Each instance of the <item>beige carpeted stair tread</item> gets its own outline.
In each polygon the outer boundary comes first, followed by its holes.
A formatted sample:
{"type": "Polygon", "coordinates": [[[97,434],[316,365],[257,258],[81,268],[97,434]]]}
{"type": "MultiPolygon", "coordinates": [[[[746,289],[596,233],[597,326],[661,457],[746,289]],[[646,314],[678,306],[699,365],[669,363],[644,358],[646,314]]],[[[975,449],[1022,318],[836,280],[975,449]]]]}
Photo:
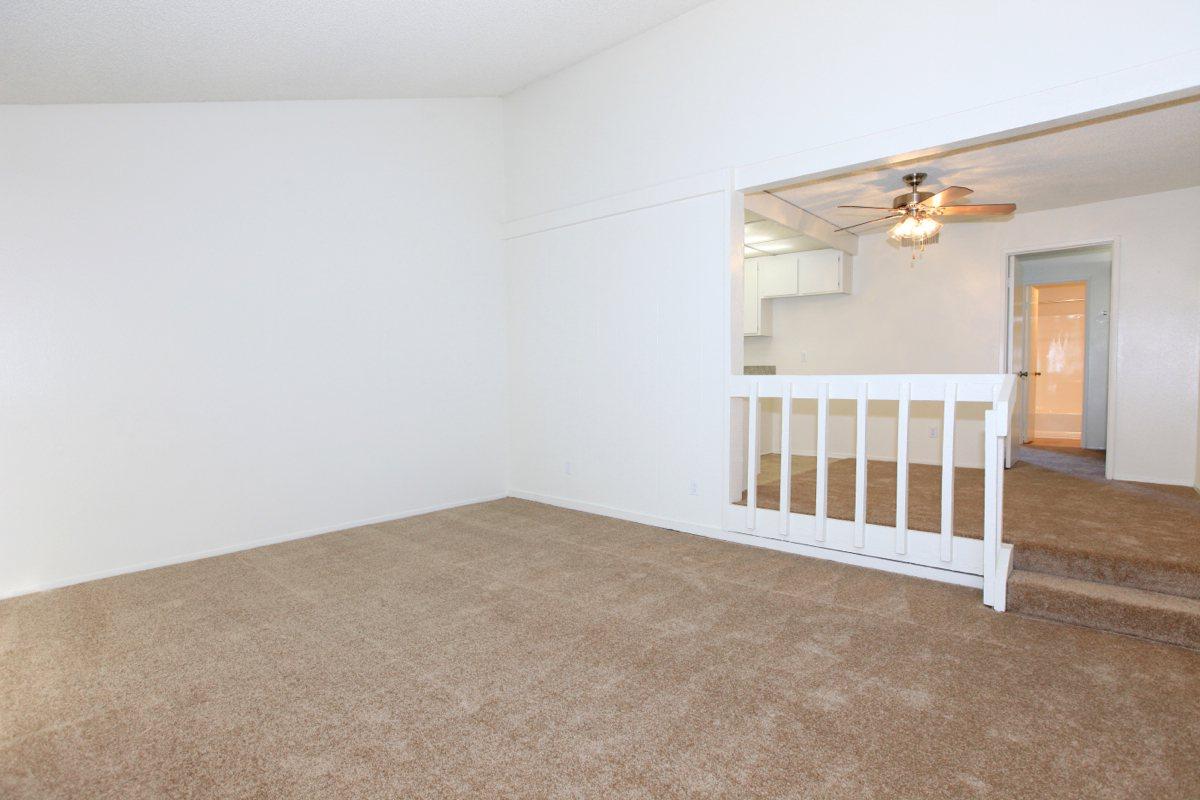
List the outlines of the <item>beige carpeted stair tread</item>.
{"type": "Polygon", "coordinates": [[[1056,542],[1034,542],[1026,541],[1016,545],[1014,552],[1014,568],[1018,570],[1050,574],[1082,581],[1102,583],[1191,598],[1200,600],[1200,571],[1195,563],[1171,558],[1169,553],[1113,554],[1091,549],[1066,547],[1056,542]]]}
{"type": "Polygon", "coordinates": [[[1024,570],[1014,570],[1008,581],[1007,608],[1013,612],[1151,639],[1200,650],[1200,600],[1123,586],[1119,586],[1024,570]]]}

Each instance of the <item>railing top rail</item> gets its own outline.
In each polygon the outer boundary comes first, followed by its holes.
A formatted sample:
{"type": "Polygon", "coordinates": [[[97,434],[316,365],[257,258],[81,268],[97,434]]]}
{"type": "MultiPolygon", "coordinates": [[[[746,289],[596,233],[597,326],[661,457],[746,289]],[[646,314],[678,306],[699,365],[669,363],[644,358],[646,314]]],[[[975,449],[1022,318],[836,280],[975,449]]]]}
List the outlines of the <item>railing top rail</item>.
{"type": "Polygon", "coordinates": [[[1013,376],[1000,373],[969,373],[964,374],[792,375],[749,375],[731,376],[730,397],[749,397],[751,386],[757,387],[759,397],[782,397],[785,385],[791,387],[793,397],[799,399],[816,398],[820,386],[827,385],[829,399],[852,400],[858,398],[860,385],[866,384],[869,400],[899,400],[902,385],[908,387],[910,400],[944,401],[947,384],[956,384],[958,402],[970,402],[1007,403],[1012,394],[1013,376]]]}

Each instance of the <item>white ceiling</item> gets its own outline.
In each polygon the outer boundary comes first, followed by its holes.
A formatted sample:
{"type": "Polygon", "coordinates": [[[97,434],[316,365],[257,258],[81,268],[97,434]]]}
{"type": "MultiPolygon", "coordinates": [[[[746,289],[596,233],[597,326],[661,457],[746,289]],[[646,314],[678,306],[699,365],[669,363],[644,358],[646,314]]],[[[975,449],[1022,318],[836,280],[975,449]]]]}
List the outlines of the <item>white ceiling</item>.
{"type": "Polygon", "coordinates": [[[800,233],[782,224],[746,209],[745,213],[744,239],[745,243],[744,256],[750,258],[820,249],[827,247],[824,243],[800,233]]]}
{"type": "Polygon", "coordinates": [[[0,4],[0,103],[125,102],[500,96],[693,9],[704,0],[328,0],[4,0],[0,4]]]}
{"type": "MultiPolygon", "coordinates": [[[[772,191],[777,195],[839,226],[872,219],[872,213],[837,209],[841,203],[891,207],[892,199],[904,191],[902,175],[919,170],[930,174],[924,187],[934,191],[953,184],[975,189],[973,194],[957,203],[1016,203],[1018,213],[1077,205],[1200,185],[1200,100],[1194,100],[996,144],[888,166],[772,191]]],[[[887,229],[882,223],[858,231],[872,233],[887,229]]]]}

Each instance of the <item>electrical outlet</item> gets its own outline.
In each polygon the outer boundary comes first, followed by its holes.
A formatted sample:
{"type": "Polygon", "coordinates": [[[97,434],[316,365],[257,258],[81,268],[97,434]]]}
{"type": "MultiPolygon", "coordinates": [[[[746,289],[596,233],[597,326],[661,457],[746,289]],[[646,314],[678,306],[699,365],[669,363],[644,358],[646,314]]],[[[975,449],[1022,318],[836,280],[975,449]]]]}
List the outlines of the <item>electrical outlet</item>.
{"type": "Polygon", "coordinates": [[[689,487],[688,494],[692,496],[698,496],[698,484],[695,480],[689,481],[689,487]]]}
{"type": "Polygon", "coordinates": [[[930,426],[929,429],[929,438],[933,439],[937,438],[937,428],[930,426]]]}
{"type": "Polygon", "coordinates": [[[569,476],[573,474],[573,467],[572,462],[568,461],[564,463],[564,473],[569,476]]]}
{"type": "Polygon", "coordinates": [[[807,363],[807,351],[800,351],[799,357],[800,363],[807,363]]]}

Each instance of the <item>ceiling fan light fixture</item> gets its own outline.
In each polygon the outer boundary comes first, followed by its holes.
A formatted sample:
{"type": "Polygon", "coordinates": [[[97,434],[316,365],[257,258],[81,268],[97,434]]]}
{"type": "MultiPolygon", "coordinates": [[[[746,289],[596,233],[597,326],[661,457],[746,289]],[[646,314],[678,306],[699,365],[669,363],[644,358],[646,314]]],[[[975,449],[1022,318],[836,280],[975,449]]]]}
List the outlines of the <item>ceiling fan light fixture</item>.
{"type": "Polygon", "coordinates": [[[909,191],[895,198],[891,206],[843,205],[838,207],[846,209],[890,212],[883,216],[839,228],[838,231],[845,231],[900,217],[900,221],[889,229],[889,237],[900,244],[911,247],[913,261],[919,258],[927,244],[935,243],[942,226],[941,217],[951,221],[961,217],[979,218],[1009,216],[1018,208],[1012,203],[988,204],[954,204],[959,200],[973,193],[972,189],[960,186],[950,186],[935,193],[919,191],[928,174],[919,172],[903,176],[904,183],[909,187],[909,191]]]}
{"type": "Polygon", "coordinates": [[[905,245],[919,246],[924,244],[937,235],[943,224],[930,216],[907,215],[889,230],[889,236],[905,245]]]}

